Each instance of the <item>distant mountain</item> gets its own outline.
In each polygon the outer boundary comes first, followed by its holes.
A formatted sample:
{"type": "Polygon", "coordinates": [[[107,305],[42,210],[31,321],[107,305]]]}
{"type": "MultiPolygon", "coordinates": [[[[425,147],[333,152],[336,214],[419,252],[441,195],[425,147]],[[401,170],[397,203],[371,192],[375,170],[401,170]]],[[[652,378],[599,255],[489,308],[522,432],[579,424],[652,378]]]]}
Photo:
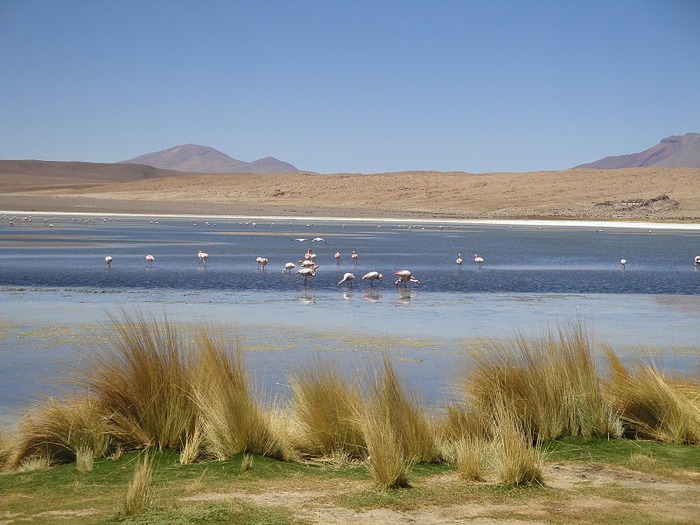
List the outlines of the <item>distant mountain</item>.
{"type": "Polygon", "coordinates": [[[611,156],[589,163],[578,166],[575,168],[608,169],[643,167],[677,167],[700,168],[700,133],[689,133],[683,136],[672,136],[662,139],[659,144],[639,153],[617,156],[611,156]]]}
{"type": "Polygon", "coordinates": [[[187,172],[210,173],[282,173],[299,172],[297,168],[290,164],[279,160],[273,157],[266,157],[251,162],[247,162],[235,159],[213,148],[192,144],[186,144],[173,147],[165,150],[147,154],[131,159],[119,162],[123,164],[140,164],[163,169],[187,172]]]}

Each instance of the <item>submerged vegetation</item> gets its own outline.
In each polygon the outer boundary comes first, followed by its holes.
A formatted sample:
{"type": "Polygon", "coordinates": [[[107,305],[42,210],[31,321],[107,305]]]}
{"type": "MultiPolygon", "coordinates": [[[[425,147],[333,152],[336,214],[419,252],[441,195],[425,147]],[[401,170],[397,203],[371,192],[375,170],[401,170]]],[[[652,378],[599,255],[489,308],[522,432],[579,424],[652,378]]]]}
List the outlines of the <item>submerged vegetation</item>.
{"type": "MultiPolygon", "coordinates": [[[[443,465],[471,484],[492,477],[507,485],[547,484],[543,468],[547,447],[554,440],[576,437],[586,440],[636,438],[700,445],[700,382],[690,377],[669,376],[647,364],[627,367],[607,348],[608,371],[597,369],[594,341],[582,325],[563,326],[533,341],[520,336],[503,343],[484,342],[484,350],[462,377],[462,398],[449,401],[444,410],[428,410],[415,392],[398,376],[387,353],[382,356],[376,369],[347,373],[336,363],[320,359],[289,374],[290,397],[269,402],[252,384],[238,343],[225,340],[216,330],[204,328],[183,334],[173,323],[125,313],[113,322],[107,345],[85,357],[77,381],[78,388],[62,399],[50,399],[25,415],[15,436],[0,435],[0,469],[20,471],[76,462],[78,472],[89,472],[102,461],[140,450],[149,450],[136,469],[121,511],[126,516],[144,512],[152,502],[152,453],[176,453],[183,468],[194,463],[238,461],[239,473],[247,475],[259,468],[253,457],[306,465],[337,464],[349,469],[364,469],[382,489],[410,487],[412,478],[431,465],[443,465]]],[[[653,458],[627,453],[636,465],[653,464],[653,458]]]]}

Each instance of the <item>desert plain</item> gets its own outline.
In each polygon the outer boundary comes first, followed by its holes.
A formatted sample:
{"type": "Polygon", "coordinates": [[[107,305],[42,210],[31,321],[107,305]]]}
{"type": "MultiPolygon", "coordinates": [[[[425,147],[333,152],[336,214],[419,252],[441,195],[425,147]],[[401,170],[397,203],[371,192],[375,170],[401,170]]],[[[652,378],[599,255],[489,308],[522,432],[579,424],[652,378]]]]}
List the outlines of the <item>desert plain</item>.
{"type": "Polygon", "coordinates": [[[521,173],[409,172],[366,174],[324,174],[304,173],[282,174],[198,174],[164,170],[138,165],[26,161],[0,161],[0,209],[18,211],[208,215],[358,217],[434,219],[579,219],[586,220],[696,222],[700,220],[700,168],[633,168],[609,170],[578,169],[521,173]]]}

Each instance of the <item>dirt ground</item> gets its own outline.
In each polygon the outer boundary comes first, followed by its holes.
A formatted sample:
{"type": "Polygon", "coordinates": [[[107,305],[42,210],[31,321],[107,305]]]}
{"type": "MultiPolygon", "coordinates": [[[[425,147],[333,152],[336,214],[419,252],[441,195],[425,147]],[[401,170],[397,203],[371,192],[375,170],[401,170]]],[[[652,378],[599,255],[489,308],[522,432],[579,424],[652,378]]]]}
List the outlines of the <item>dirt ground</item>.
{"type": "MultiPolygon", "coordinates": [[[[421,506],[407,510],[396,510],[387,505],[360,512],[333,502],[340,498],[346,498],[368,489],[367,482],[344,482],[306,485],[302,487],[289,486],[289,482],[283,487],[268,483],[264,488],[212,493],[202,492],[184,499],[191,501],[241,501],[265,507],[282,507],[295,509],[295,516],[317,524],[338,525],[362,523],[366,525],[401,525],[412,523],[429,525],[482,524],[522,525],[549,523],[604,523],[626,518],[641,523],[653,522],[696,523],[700,513],[700,476],[692,472],[676,473],[676,477],[663,477],[600,464],[588,464],[554,463],[547,466],[544,472],[546,486],[543,492],[533,496],[519,495],[514,497],[496,498],[471,494],[462,498],[453,496],[450,504],[421,506]]],[[[452,474],[430,478],[416,489],[424,492],[433,491],[449,493],[453,488],[467,483],[452,474]]],[[[494,485],[496,480],[487,480],[486,484],[494,485]]]]}
{"type": "Polygon", "coordinates": [[[580,219],[682,221],[697,222],[700,218],[700,169],[672,168],[640,168],[613,170],[572,170],[548,172],[474,174],[434,172],[406,172],[363,175],[359,174],[186,174],[156,170],[141,174],[133,169],[123,174],[104,170],[90,179],[90,164],[74,166],[70,170],[60,163],[48,163],[57,166],[55,174],[45,166],[43,173],[0,168],[0,209],[16,211],[53,211],[103,213],[114,212],[164,214],[277,216],[378,217],[466,219],[580,219]]]}

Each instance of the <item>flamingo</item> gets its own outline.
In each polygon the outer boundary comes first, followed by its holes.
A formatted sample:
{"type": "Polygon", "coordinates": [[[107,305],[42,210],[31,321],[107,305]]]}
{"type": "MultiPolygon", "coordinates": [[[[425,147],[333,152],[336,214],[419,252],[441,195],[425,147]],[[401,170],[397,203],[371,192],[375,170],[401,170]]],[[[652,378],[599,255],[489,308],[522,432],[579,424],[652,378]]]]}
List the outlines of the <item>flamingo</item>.
{"type": "Polygon", "coordinates": [[[260,270],[264,272],[265,270],[265,266],[268,264],[269,260],[267,258],[263,257],[261,257],[259,262],[260,268],[260,270]]]}
{"type": "Polygon", "coordinates": [[[198,255],[199,261],[201,265],[203,263],[206,267],[207,260],[209,256],[209,254],[199,250],[198,255]]]}
{"type": "Polygon", "coordinates": [[[623,258],[623,259],[620,260],[620,263],[623,270],[626,268],[627,260],[623,258]]]}
{"type": "Polygon", "coordinates": [[[151,254],[149,254],[145,256],[145,260],[147,264],[147,266],[151,266],[155,259],[153,255],[151,254]]]}
{"type": "Polygon", "coordinates": [[[283,273],[291,273],[291,269],[292,270],[297,267],[295,266],[297,265],[292,262],[287,262],[284,266],[283,273]]]}
{"type": "Polygon", "coordinates": [[[399,278],[395,282],[396,287],[402,282],[405,288],[407,282],[413,282],[417,284],[422,284],[419,280],[413,276],[412,272],[408,270],[400,270],[393,273],[399,278]]]}
{"type": "Polygon", "coordinates": [[[338,251],[336,251],[334,255],[334,257],[336,261],[336,263],[338,263],[340,259],[341,255],[342,254],[338,251]]]}
{"type": "Polygon", "coordinates": [[[311,259],[312,255],[312,249],[310,248],[309,247],[306,253],[305,252],[304,258],[308,260],[311,259]]]}
{"type": "Polygon", "coordinates": [[[347,286],[352,286],[352,282],[355,278],[355,275],[351,273],[345,273],[342,280],[338,282],[337,286],[339,287],[342,283],[347,283],[347,286]]]}
{"type": "Polygon", "coordinates": [[[319,266],[315,265],[314,266],[305,268],[302,268],[296,271],[296,273],[303,276],[304,278],[304,284],[306,287],[308,277],[315,277],[316,274],[315,269],[319,266]]]}
{"type": "Polygon", "coordinates": [[[297,263],[301,266],[305,268],[309,268],[312,267],[317,266],[313,261],[309,259],[304,259],[306,260],[301,260],[297,263]]]}
{"type": "Polygon", "coordinates": [[[484,258],[477,254],[474,254],[474,261],[478,266],[479,270],[483,265],[485,263],[484,258]]]}
{"type": "Polygon", "coordinates": [[[324,244],[327,242],[321,237],[317,237],[312,239],[312,242],[319,242],[324,244]]]}
{"type": "Polygon", "coordinates": [[[352,250],[351,257],[353,261],[354,266],[355,265],[357,264],[358,256],[358,255],[355,250],[352,250]]]}
{"type": "Polygon", "coordinates": [[[455,261],[458,266],[461,266],[463,262],[463,260],[461,254],[462,253],[458,253],[458,255],[456,261],[455,261]]]}
{"type": "Polygon", "coordinates": [[[105,257],[105,261],[108,268],[110,268],[113,257],[109,255],[105,257]]]}
{"type": "Polygon", "coordinates": [[[694,265],[696,269],[700,267],[700,255],[696,256],[695,255],[694,261],[694,265]]]}
{"type": "Polygon", "coordinates": [[[380,273],[375,271],[371,271],[366,274],[362,277],[362,280],[369,280],[371,288],[373,287],[373,284],[375,280],[382,280],[384,276],[380,273]]]}

